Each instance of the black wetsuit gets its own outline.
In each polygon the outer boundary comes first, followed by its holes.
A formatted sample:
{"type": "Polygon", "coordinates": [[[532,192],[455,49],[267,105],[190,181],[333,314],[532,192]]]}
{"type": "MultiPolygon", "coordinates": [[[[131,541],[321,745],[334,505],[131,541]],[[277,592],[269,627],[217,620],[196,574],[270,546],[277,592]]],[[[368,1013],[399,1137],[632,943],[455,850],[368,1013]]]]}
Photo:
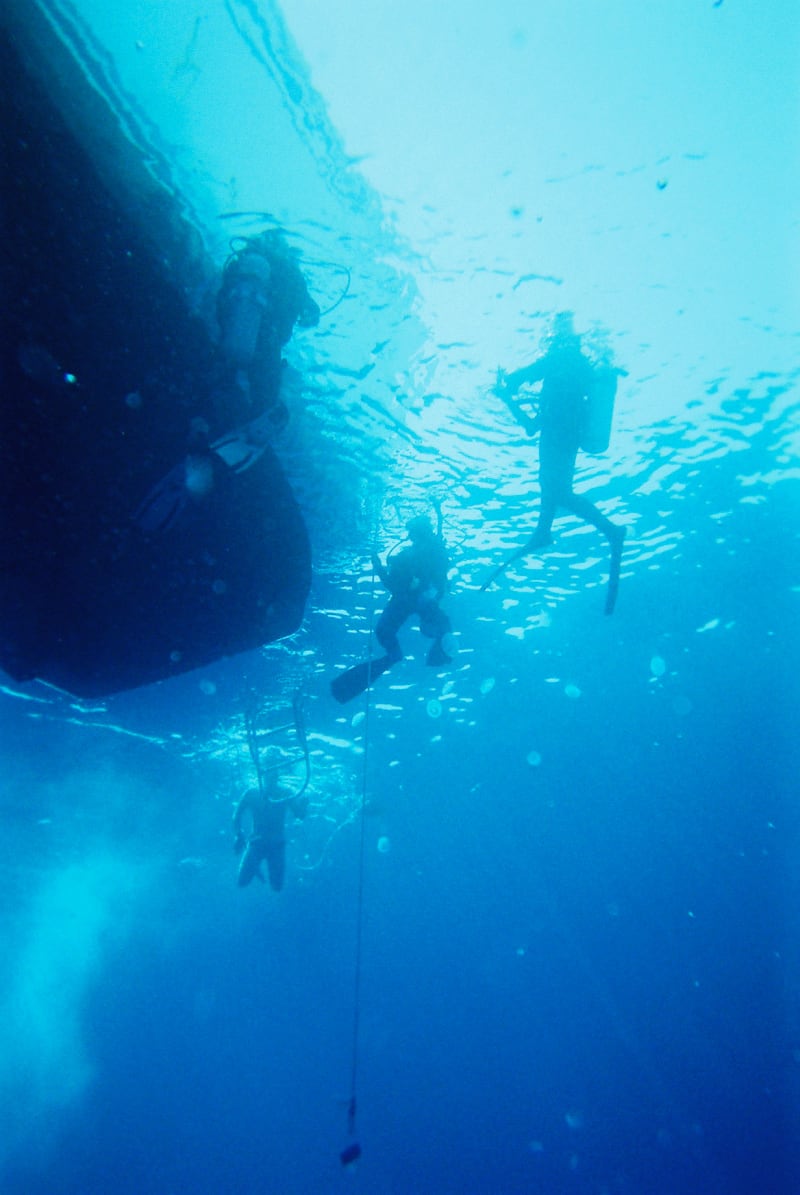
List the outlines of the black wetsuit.
{"type": "Polygon", "coordinates": [[[261,864],[266,861],[270,885],[276,892],[283,888],[285,869],[285,837],[284,826],[286,807],[286,801],[271,801],[257,789],[251,789],[240,801],[234,814],[234,827],[237,838],[237,847],[246,838],[239,869],[237,882],[240,887],[248,886],[255,877],[262,879],[261,864]],[[251,824],[250,834],[245,835],[243,831],[244,818],[249,814],[251,824]]]}
{"type": "MultiPolygon", "coordinates": [[[[581,351],[577,336],[555,341],[549,351],[536,362],[509,375],[506,384],[514,392],[519,386],[542,381],[538,416],[534,424],[540,430],[539,453],[539,475],[541,498],[539,519],[533,538],[538,545],[549,542],[552,523],[559,507],[563,507],[595,526],[613,543],[619,529],[585,497],[574,493],[573,484],[577,453],[580,446],[587,399],[594,375],[593,365],[581,351]]],[[[534,425],[528,418],[527,424],[532,431],[534,425]]]]}
{"type": "Polygon", "coordinates": [[[428,662],[433,664],[444,662],[441,640],[451,629],[450,620],[438,604],[447,587],[448,556],[441,538],[432,534],[429,538],[419,539],[390,559],[388,567],[379,574],[390,591],[391,597],[377,624],[376,637],[393,663],[403,658],[397,635],[398,631],[411,616],[418,615],[421,633],[434,641],[428,654],[428,662]]]}
{"type": "Polygon", "coordinates": [[[229,331],[236,317],[238,304],[244,301],[259,309],[260,316],[257,333],[244,360],[240,358],[230,363],[246,370],[250,387],[251,416],[280,410],[280,389],[283,366],[282,349],[290,339],[295,326],[312,327],[319,323],[320,309],[310,295],[303,275],[297,263],[289,256],[263,249],[248,248],[232,258],[224,270],[221,287],[217,297],[217,315],[222,334],[224,352],[229,331]]]}

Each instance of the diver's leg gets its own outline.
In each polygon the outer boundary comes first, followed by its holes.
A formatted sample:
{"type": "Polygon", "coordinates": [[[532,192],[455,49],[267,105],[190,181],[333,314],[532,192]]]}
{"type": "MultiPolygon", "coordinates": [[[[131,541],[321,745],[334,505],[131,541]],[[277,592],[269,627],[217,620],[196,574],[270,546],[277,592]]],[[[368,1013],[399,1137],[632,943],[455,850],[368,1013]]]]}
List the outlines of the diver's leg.
{"type": "Polygon", "coordinates": [[[540,509],[538,523],[531,538],[526,546],[527,552],[552,543],[552,525],[559,506],[566,505],[565,500],[570,494],[575,465],[576,452],[546,443],[540,444],[540,467],[539,471],[540,493],[540,509]]]}
{"type": "Polygon", "coordinates": [[[285,870],[285,821],[287,805],[286,800],[267,800],[264,806],[261,825],[263,830],[262,843],[262,857],[266,859],[269,882],[273,891],[280,891],[283,886],[285,870]]]}
{"type": "Polygon", "coordinates": [[[266,843],[265,850],[270,886],[275,891],[279,891],[283,888],[285,873],[285,838],[270,839],[266,843]]]}
{"type": "Polygon", "coordinates": [[[399,662],[404,657],[398,640],[397,633],[412,611],[406,602],[394,596],[390,599],[380,617],[375,632],[377,640],[384,649],[391,663],[399,662]]]}
{"type": "Polygon", "coordinates": [[[442,643],[443,637],[451,631],[451,624],[449,618],[441,609],[436,602],[425,602],[419,611],[420,617],[420,630],[423,635],[434,640],[428,652],[426,659],[427,665],[438,666],[450,663],[451,658],[444,649],[442,643]]]}
{"type": "Polygon", "coordinates": [[[237,883],[239,887],[248,886],[253,879],[260,874],[259,869],[263,855],[262,840],[257,836],[253,836],[249,840],[242,856],[238,872],[237,883]]]}
{"type": "Polygon", "coordinates": [[[614,523],[600,512],[598,508],[585,496],[571,492],[563,499],[563,505],[573,513],[597,528],[608,539],[613,551],[616,545],[621,543],[625,533],[624,527],[614,523]]]}
{"type": "Polygon", "coordinates": [[[526,545],[526,551],[531,551],[541,547],[549,546],[552,542],[551,527],[557,511],[558,503],[554,501],[549,494],[547,500],[543,492],[540,507],[539,518],[533,534],[526,545]]]}
{"type": "Polygon", "coordinates": [[[282,357],[282,347],[280,338],[267,310],[263,314],[260,325],[257,344],[248,369],[253,415],[258,416],[266,414],[275,431],[283,430],[289,419],[289,412],[281,397],[283,373],[286,364],[282,357]]]}
{"type": "Polygon", "coordinates": [[[609,577],[605,609],[605,613],[611,615],[614,611],[618,594],[623,546],[626,530],[624,526],[613,522],[605,516],[586,497],[572,493],[565,504],[571,511],[600,530],[607,537],[610,547],[609,577]]]}
{"type": "Polygon", "coordinates": [[[560,503],[560,496],[563,486],[559,484],[558,478],[540,475],[541,483],[541,491],[539,517],[533,534],[525,546],[525,552],[548,546],[552,543],[552,525],[560,503]]]}

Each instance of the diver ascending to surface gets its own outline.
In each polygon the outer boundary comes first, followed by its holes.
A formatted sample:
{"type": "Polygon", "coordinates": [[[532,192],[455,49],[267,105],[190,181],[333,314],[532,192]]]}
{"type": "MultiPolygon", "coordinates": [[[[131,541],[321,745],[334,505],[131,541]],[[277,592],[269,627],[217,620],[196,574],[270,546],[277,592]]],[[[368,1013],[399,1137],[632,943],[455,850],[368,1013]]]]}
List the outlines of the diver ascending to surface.
{"type": "Polygon", "coordinates": [[[495,391],[529,435],[539,434],[540,513],[537,525],[531,538],[495,571],[481,588],[486,588],[512,562],[552,543],[551,525],[560,506],[597,527],[608,539],[612,551],[605,613],[612,614],[616,601],[625,527],[611,521],[587,498],[574,492],[573,485],[577,452],[582,446],[586,451],[598,452],[607,449],[617,376],[626,372],[609,365],[595,366],[582,351],[580,337],[574,330],[571,313],[563,312],[556,316],[552,340],[546,353],[531,364],[509,374],[499,371],[495,391]],[[538,413],[533,417],[515,397],[520,387],[542,382],[538,413]]]}
{"type": "Polygon", "coordinates": [[[285,869],[285,814],[288,806],[296,818],[304,817],[307,803],[304,798],[283,799],[277,792],[277,784],[272,784],[273,791],[267,788],[252,788],[246,792],[236,805],[233,816],[234,840],[234,851],[241,854],[237,883],[241,887],[247,886],[256,877],[263,882],[262,863],[266,862],[270,886],[275,892],[283,888],[285,869]]]}
{"type": "Polygon", "coordinates": [[[234,251],[224,267],[217,299],[217,317],[221,332],[220,347],[228,368],[234,371],[237,386],[248,398],[250,418],[266,415],[278,431],[288,420],[288,412],[279,394],[284,363],[281,351],[291,338],[295,325],[306,328],[317,326],[321,310],[311,297],[298,262],[299,256],[288,244],[282,233],[276,228],[244,240],[243,246],[234,251]]]}
{"type": "MultiPolygon", "coordinates": [[[[245,717],[248,747],[257,777],[257,787],[249,788],[238,802],[233,812],[234,852],[241,855],[237,882],[239,887],[248,886],[255,877],[263,881],[262,864],[266,862],[270,886],[275,891],[282,890],[285,873],[285,816],[288,808],[296,819],[303,820],[308,807],[308,798],[304,795],[311,778],[310,760],[302,708],[302,698],[298,693],[293,700],[293,723],[295,735],[305,763],[305,780],[299,790],[287,797],[280,792],[277,775],[280,764],[267,767],[263,763],[260,742],[277,731],[258,731],[253,709],[245,717]]],[[[287,730],[279,726],[278,731],[287,730]]]]}
{"type": "Polygon", "coordinates": [[[330,686],[334,698],[341,703],[349,701],[365,690],[381,674],[404,658],[397,633],[410,617],[418,616],[421,633],[432,641],[425,661],[435,668],[452,662],[441,641],[452,630],[449,618],[440,608],[439,603],[446,591],[449,559],[442,535],[441,509],[437,506],[437,527],[435,531],[427,516],[416,516],[406,526],[411,545],[389,558],[385,566],[375,554],[372,558],[373,570],[392,595],[378,621],[375,634],[386,655],[356,665],[334,678],[330,686]]]}

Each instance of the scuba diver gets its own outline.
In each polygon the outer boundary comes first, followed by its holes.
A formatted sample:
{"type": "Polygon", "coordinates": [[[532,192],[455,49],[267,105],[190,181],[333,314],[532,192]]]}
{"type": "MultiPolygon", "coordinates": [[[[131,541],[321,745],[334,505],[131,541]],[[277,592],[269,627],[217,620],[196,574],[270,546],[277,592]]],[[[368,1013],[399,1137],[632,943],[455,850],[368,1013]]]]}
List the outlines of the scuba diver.
{"type": "Polygon", "coordinates": [[[537,526],[527,543],[496,569],[481,588],[486,589],[498,575],[514,561],[552,543],[551,527],[558,509],[562,507],[595,526],[610,542],[611,560],[605,613],[613,613],[617,595],[625,527],[611,521],[587,498],[574,492],[573,485],[577,453],[580,447],[589,452],[602,452],[608,447],[617,377],[626,371],[607,364],[594,365],[582,351],[580,336],[574,332],[571,312],[562,312],[555,317],[553,335],[547,352],[531,364],[509,374],[499,371],[495,391],[529,436],[539,432],[540,511],[537,526]],[[542,382],[536,417],[524,408],[532,400],[516,400],[520,387],[542,382]]]}
{"type": "Polygon", "coordinates": [[[410,545],[388,559],[385,566],[377,555],[372,556],[372,569],[389,591],[391,596],[379,619],[375,634],[385,652],[383,656],[354,666],[337,676],[331,683],[332,694],[339,703],[346,703],[365,690],[380,675],[404,657],[397,633],[408,619],[417,614],[421,633],[432,641],[425,661],[433,668],[449,664],[451,659],[444,649],[442,640],[451,630],[450,620],[438,604],[446,592],[449,559],[442,535],[441,509],[437,506],[437,527],[435,531],[427,516],[417,516],[408,523],[407,529],[410,545]]]}
{"type": "Polygon", "coordinates": [[[285,821],[287,806],[298,821],[304,819],[308,806],[308,798],[304,795],[311,779],[311,768],[308,743],[302,707],[302,697],[298,692],[292,700],[293,723],[270,730],[258,729],[257,712],[252,706],[245,714],[245,725],[248,748],[257,775],[257,787],[249,788],[238,802],[233,812],[234,852],[241,855],[237,881],[239,887],[247,887],[255,877],[264,882],[261,866],[265,861],[270,885],[274,891],[282,890],[285,873],[285,821]],[[282,796],[278,788],[277,773],[285,758],[279,764],[266,767],[262,755],[263,741],[292,728],[305,765],[305,779],[299,790],[289,797],[282,796]]]}
{"type": "Polygon", "coordinates": [[[238,389],[247,397],[249,418],[267,415],[275,430],[281,430],[289,420],[288,410],[280,397],[282,372],[285,365],[281,351],[291,338],[295,325],[305,328],[315,327],[319,323],[320,308],[310,295],[298,262],[299,256],[288,244],[280,230],[274,228],[244,240],[242,247],[235,250],[225,265],[217,298],[217,317],[221,332],[220,345],[227,367],[234,372],[238,389]]]}
{"type": "Polygon", "coordinates": [[[241,855],[237,881],[239,887],[247,887],[255,877],[264,882],[261,864],[266,861],[270,886],[275,892],[283,888],[285,872],[285,818],[287,805],[298,820],[304,816],[307,803],[304,798],[283,799],[259,788],[250,788],[239,801],[233,813],[234,852],[241,855]]]}
{"type": "MultiPolygon", "coordinates": [[[[295,324],[308,328],[318,325],[321,311],[310,295],[295,254],[276,228],[244,241],[243,247],[235,251],[226,263],[217,300],[217,315],[221,330],[222,370],[234,373],[237,397],[245,399],[245,410],[238,410],[239,423],[214,441],[209,441],[209,424],[197,417],[191,421],[186,456],[150,490],[133,515],[134,522],[145,535],[157,535],[173,529],[188,511],[213,495],[218,485],[229,485],[234,474],[242,474],[259,461],[278,431],[285,427],[290,414],[280,396],[283,369],[282,348],[289,341],[295,324]]],[[[231,393],[223,385],[226,418],[230,415],[231,393]]]]}

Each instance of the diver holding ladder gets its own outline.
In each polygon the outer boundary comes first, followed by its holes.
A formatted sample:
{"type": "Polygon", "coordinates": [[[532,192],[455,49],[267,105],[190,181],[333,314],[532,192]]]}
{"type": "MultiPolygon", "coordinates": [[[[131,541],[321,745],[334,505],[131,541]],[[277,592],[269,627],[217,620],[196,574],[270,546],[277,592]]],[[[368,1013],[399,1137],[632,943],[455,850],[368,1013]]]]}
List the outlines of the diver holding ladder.
{"type": "Polygon", "coordinates": [[[266,862],[270,887],[277,892],[282,889],[285,876],[285,816],[288,807],[296,819],[303,820],[309,800],[304,795],[311,778],[309,751],[300,695],[296,694],[293,700],[293,723],[268,729],[259,729],[257,709],[249,708],[245,714],[246,739],[258,786],[250,788],[237,803],[233,814],[234,852],[241,855],[237,881],[239,887],[246,887],[255,878],[264,881],[261,865],[266,862]],[[282,794],[278,786],[278,772],[288,764],[297,762],[301,757],[305,762],[305,777],[302,786],[295,792],[287,796],[282,794]],[[287,758],[282,751],[277,763],[266,766],[264,748],[271,749],[269,739],[292,729],[301,755],[295,752],[287,758]]]}

